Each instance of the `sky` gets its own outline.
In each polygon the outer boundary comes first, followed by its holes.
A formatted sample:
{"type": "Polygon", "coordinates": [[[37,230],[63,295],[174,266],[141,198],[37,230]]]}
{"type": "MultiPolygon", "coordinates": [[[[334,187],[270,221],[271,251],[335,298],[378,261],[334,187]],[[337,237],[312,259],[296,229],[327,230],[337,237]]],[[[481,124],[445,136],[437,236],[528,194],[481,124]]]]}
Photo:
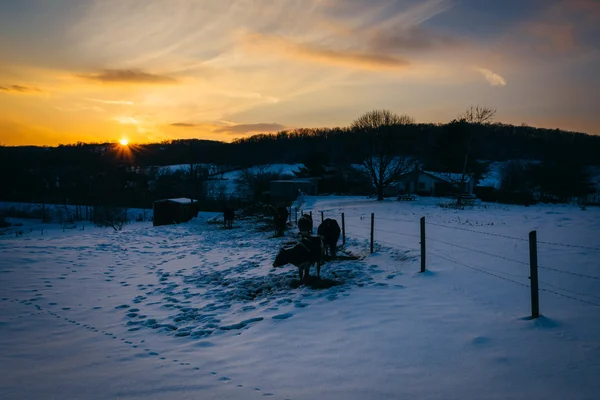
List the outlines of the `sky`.
{"type": "Polygon", "coordinates": [[[349,126],[359,115],[374,109],[387,109],[425,123],[447,123],[473,104],[495,108],[497,122],[600,134],[600,76],[600,0],[507,0],[500,2],[479,0],[0,0],[0,145],[56,145],[61,143],[118,141],[123,138],[140,143],[186,138],[201,138],[227,141],[254,134],[298,128],[349,126]]]}

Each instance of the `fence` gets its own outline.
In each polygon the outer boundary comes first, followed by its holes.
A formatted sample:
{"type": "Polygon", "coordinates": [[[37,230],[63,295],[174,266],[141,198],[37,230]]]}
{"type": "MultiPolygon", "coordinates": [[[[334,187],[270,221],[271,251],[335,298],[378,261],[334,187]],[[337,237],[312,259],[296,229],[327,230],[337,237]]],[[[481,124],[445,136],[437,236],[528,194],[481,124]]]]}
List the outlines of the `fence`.
{"type": "MultiPolygon", "coordinates": [[[[539,318],[539,291],[565,299],[600,307],[600,296],[579,290],[575,290],[543,280],[539,280],[539,270],[553,274],[570,276],[592,284],[589,291],[597,291],[600,277],[591,274],[546,266],[538,261],[538,247],[584,251],[599,252],[596,259],[600,259],[600,247],[586,246],[538,240],[536,230],[529,232],[528,237],[519,237],[428,221],[423,217],[414,220],[386,217],[382,220],[384,227],[379,227],[374,213],[361,213],[349,216],[347,210],[343,212],[339,210],[319,210],[320,222],[327,218],[333,218],[341,222],[342,234],[342,244],[345,244],[349,230],[352,237],[368,241],[369,250],[372,254],[376,244],[382,244],[392,248],[414,252],[420,257],[420,272],[426,272],[428,257],[438,258],[464,268],[529,289],[529,294],[531,301],[531,319],[539,318]],[[493,252],[471,247],[447,238],[454,230],[480,235],[479,241],[485,238],[493,240],[493,247],[498,249],[497,240],[509,240],[515,248],[515,242],[523,245],[529,258],[521,260],[510,256],[497,254],[493,252]],[[462,260],[448,253],[448,249],[457,249],[483,257],[487,257],[502,261],[505,265],[509,263],[518,267],[516,271],[512,273],[505,268],[495,269],[462,260]],[[415,246],[410,246],[400,239],[411,238],[415,246]],[[398,237],[399,241],[390,241],[388,237],[398,237]],[[433,234],[426,232],[430,228],[436,228],[433,234]],[[386,229],[391,224],[397,229],[386,229]],[[385,234],[386,240],[382,239],[379,234],[385,234]]],[[[593,271],[600,273],[600,268],[593,271]]],[[[315,218],[310,210],[311,218],[315,218]]]]}

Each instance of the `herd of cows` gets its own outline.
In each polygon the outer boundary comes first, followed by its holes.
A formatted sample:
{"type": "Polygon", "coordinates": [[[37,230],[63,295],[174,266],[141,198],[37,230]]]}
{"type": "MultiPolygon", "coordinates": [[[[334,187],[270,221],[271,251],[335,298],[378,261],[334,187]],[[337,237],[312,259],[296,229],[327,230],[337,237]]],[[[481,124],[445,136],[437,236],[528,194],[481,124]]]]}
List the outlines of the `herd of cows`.
{"type": "MultiPolygon", "coordinates": [[[[338,223],[335,219],[327,218],[317,227],[317,235],[313,235],[313,223],[312,216],[304,213],[299,219],[297,223],[298,229],[301,237],[298,243],[291,247],[284,247],[280,249],[273,263],[273,268],[282,267],[286,265],[291,264],[298,268],[300,281],[305,282],[310,275],[310,268],[316,264],[317,277],[320,277],[320,272],[321,266],[326,259],[330,259],[336,257],[337,243],[341,234],[341,230],[338,223]]],[[[276,228],[279,236],[283,235],[283,231],[289,215],[287,210],[284,206],[277,209],[271,206],[276,228]]],[[[234,215],[233,209],[227,208],[224,211],[224,223],[227,228],[231,228],[233,223],[234,215]]]]}

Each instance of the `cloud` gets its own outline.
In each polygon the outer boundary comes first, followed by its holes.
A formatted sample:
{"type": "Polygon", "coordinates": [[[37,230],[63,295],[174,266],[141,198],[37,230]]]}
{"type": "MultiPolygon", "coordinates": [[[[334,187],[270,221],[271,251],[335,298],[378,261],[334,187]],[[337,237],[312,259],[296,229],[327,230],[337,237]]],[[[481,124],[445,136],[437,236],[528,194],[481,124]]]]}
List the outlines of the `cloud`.
{"type": "Polygon", "coordinates": [[[492,86],[506,86],[507,83],[505,79],[501,76],[491,71],[491,70],[479,67],[476,67],[476,68],[492,86]]]}
{"type": "Polygon", "coordinates": [[[3,92],[13,94],[24,94],[39,93],[43,92],[40,89],[33,87],[13,84],[13,85],[6,86],[0,85],[0,92],[3,92]]]}
{"type": "Polygon", "coordinates": [[[361,69],[374,70],[395,70],[407,67],[410,64],[408,60],[388,54],[350,50],[336,50],[312,44],[297,43],[293,41],[279,37],[255,33],[247,35],[244,40],[247,48],[255,49],[265,53],[274,53],[302,60],[317,62],[324,64],[335,65],[361,69]]]}
{"type": "Polygon", "coordinates": [[[169,125],[175,127],[180,127],[187,128],[200,126],[200,124],[190,123],[186,123],[181,122],[177,123],[173,123],[169,125]]]}
{"type": "Polygon", "coordinates": [[[69,107],[55,106],[54,108],[59,111],[64,112],[77,112],[86,111],[101,112],[105,112],[105,110],[98,106],[81,105],[77,105],[75,106],[69,107]]]}
{"type": "Polygon", "coordinates": [[[106,69],[99,73],[89,74],[79,74],[77,77],[87,80],[105,83],[121,83],[144,84],[172,84],[177,83],[177,80],[168,76],[149,73],[139,69],[106,69]]]}
{"type": "Polygon", "coordinates": [[[85,98],[85,100],[106,104],[123,105],[134,105],[134,103],[130,101],[120,100],[106,100],[89,98],[85,98]]]}
{"type": "Polygon", "coordinates": [[[420,27],[411,27],[409,28],[396,28],[388,30],[374,30],[371,37],[370,42],[373,47],[379,51],[383,52],[412,51],[423,51],[437,49],[454,48],[462,45],[462,41],[457,38],[450,36],[438,34],[420,27]]]}
{"type": "Polygon", "coordinates": [[[223,127],[218,128],[213,131],[216,133],[241,134],[258,133],[275,132],[284,130],[286,128],[282,125],[277,123],[258,123],[254,124],[242,124],[223,127]]]}

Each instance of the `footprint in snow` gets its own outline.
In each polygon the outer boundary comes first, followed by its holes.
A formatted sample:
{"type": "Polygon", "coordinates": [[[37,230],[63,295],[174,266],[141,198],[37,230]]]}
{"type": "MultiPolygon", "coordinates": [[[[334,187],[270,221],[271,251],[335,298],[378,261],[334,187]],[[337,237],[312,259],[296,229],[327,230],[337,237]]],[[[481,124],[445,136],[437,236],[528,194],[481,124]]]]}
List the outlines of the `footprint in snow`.
{"type": "Polygon", "coordinates": [[[280,314],[273,316],[272,315],[272,319],[276,320],[280,320],[287,319],[293,316],[295,314],[291,313],[282,313],[284,314],[280,314]]]}

